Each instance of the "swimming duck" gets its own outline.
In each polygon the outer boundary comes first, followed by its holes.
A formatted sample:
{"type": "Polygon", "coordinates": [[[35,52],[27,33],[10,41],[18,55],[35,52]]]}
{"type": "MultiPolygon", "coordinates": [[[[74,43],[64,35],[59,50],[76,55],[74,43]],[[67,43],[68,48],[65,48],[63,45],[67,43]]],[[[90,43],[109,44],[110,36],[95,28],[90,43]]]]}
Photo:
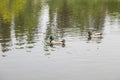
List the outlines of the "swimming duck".
{"type": "Polygon", "coordinates": [[[63,45],[61,46],[65,47],[65,40],[63,39],[58,39],[60,38],[56,39],[55,38],[52,34],[50,37],[50,46],[57,45],[63,45]]]}
{"type": "Polygon", "coordinates": [[[102,33],[95,33],[93,34],[90,30],[88,33],[88,38],[102,38],[102,33]]]}

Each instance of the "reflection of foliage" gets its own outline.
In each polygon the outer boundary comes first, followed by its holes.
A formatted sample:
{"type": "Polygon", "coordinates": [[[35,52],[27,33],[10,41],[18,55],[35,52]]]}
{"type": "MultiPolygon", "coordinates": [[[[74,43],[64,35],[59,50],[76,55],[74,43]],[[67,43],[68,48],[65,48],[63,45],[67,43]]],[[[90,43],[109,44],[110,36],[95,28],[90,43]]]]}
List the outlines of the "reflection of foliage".
{"type": "Polygon", "coordinates": [[[26,0],[0,0],[0,14],[1,14],[4,21],[9,22],[10,21],[13,14],[16,15],[20,14],[19,13],[19,11],[20,13],[23,8],[26,2],[26,0]]]}
{"type": "Polygon", "coordinates": [[[116,16],[119,20],[120,18],[120,0],[109,0],[108,4],[107,2],[108,8],[108,12],[110,15],[115,17],[116,19],[116,16]]]}
{"type": "Polygon", "coordinates": [[[33,43],[33,40],[36,29],[38,22],[39,14],[41,7],[41,0],[0,0],[1,1],[0,6],[0,41],[2,48],[3,51],[7,51],[8,49],[6,48],[10,45],[9,41],[10,42],[12,37],[10,36],[12,35],[10,29],[12,28],[9,26],[13,25],[12,26],[14,25],[10,23],[14,21],[15,37],[17,41],[16,45],[20,45],[19,46],[23,45],[27,42],[28,44],[33,43]],[[7,13],[9,14],[6,14],[7,13]]]}
{"type": "MultiPolygon", "coordinates": [[[[0,0],[0,42],[2,46],[2,48],[7,49],[6,47],[9,46],[9,42],[11,41],[11,31],[10,24],[14,19],[15,27],[14,25],[15,32],[15,36],[20,43],[20,45],[23,45],[25,43],[24,41],[29,44],[33,43],[34,41],[34,34],[36,33],[39,15],[40,10],[41,8],[41,4],[45,2],[43,1],[48,1],[49,9],[49,15],[50,25],[53,29],[53,27],[60,28],[58,29],[62,32],[59,33],[64,33],[64,30],[67,29],[72,28],[74,32],[77,29],[81,31],[84,31],[88,29],[92,28],[96,30],[101,30],[103,26],[106,13],[107,12],[111,14],[115,13],[119,14],[120,14],[120,1],[118,0],[0,0]],[[74,27],[76,28],[74,31],[74,27]]],[[[50,33],[51,29],[48,29],[48,34],[50,33]]],[[[113,14],[115,15],[117,14],[113,14]]],[[[62,35],[63,37],[63,34],[62,35]]]]}
{"type": "Polygon", "coordinates": [[[2,48],[3,53],[4,52],[8,50],[10,49],[8,48],[10,45],[11,38],[10,33],[10,25],[9,24],[5,24],[1,23],[2,26],[0,26],[0,41],[2,48]]]}
{"type": "MultiPolygon", "coordinates": [[[[82,30],[83,30],[87,28],[92,27],[96,30],[97,30],[101,29],[104,23],[104,20],[106,13],[107,10],[113,13],[115,12],[119,12],[120,14],[120,4],[119,6],[120,1],[116,0],[108,0],[110,1],[106,0],[49,0],[50,10],[51,14],[50,15],[51,17],[54,17],[52,13],[54,12],[55,13],[54,11],[57,11],[58,18],[57,16],[58,24],[59,27],[59,22],[61,25],[60,26],[64,27],[69,26],[67,27],[74,26],[78,27],[82,30]],[[62,23],[60,23],[61,21],[62,23]],[[67,25],[68,24],[70,25],[67,25]],[[67,26],[64,26],[65,25],[67,26]]],[[[54,18],[50,18],[52,19],[54,18]]]]}
{"type": "MultiPolygon", "coordinates": [[[[57,9],[57,13],[58,17],[57,18],[58,22],[58,26],[66,27],[70,27],[75,26],[81,28],[81,30],[82,30],[87,27],[90,28],[88,27],[92,27],[97,28],[102,27],[104,20],[105,16],[106,4],[105,6],[106,1],[104,0],[91,0],[93,1],[89,0],[49,0],[50,10],[50,12],[56,11],[57,9]],[[54,3],[56,4],[51,4],[54,3]]],[[[50,14],[51,16],[52,17],[53,14],[50,14]]],[[[52,19],[54,18],[50,18],[52,19]]]]}
{"type": "Polygon", "coordinates": [[[111,13],[115,13],[116,12],[120,13],[120,0],[109,0],[108,4],[107,2],[109,12],[111,13]]]}
{"type": "Polygon", "coordinates": [[[24,12],[22,12],[18,15],[19,16],[15,18],[15,27],[16,25],[15,29],[16,33],[16,38],[19,37],[19,38],[25,36],[26,34],[27,38],[28,43],[33,42],[34,34],[35,34],[35,30],[37,26],[38,22],[40,7],[41,5],[40,4],[40,0],[39,0],[35,5],[33,0],[28,0],[27,4],[26,2],[26,6],[23,11],[24,12]],[[22,34],[20,37],[19,34],[22,34]]]}
{"type": "Polygon", "coordinates": [[[6,20],[12,19],[11,18],[11,13],[9,5],[9,0],[0,0],[0,13],[5,21],[6,20]]]}

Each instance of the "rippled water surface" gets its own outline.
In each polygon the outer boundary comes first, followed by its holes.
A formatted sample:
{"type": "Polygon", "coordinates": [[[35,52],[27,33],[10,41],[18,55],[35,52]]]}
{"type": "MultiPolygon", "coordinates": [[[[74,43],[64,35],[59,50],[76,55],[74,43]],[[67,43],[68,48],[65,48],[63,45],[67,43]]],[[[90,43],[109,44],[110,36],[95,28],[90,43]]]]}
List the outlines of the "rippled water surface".
{"type": "Polygon", "coordinates": [[[118,0],[60,0],[11,0],[13,1],[5,0],[0,0],[0,80],[120,80],[120,35],[120,1],[118,0]],[[60,45],[54,45],[53,47],[49,46],[50,42],[49,37],[52,32],[56,38],[57,37],[65,39],[65,48],[60,45]],[[99,32],[103,34],[103,38],[93,38],[90,40],[87,39],[87,31],[99,32]]]}

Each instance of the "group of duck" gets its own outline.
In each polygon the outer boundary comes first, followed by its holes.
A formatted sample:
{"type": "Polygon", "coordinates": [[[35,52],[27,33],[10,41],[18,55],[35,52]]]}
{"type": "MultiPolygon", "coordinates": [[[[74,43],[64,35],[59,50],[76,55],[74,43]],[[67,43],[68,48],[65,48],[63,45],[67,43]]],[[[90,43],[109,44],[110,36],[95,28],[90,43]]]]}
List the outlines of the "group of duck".
{"type": "MultiPolygon", "coordinates": [[[[60,38],[55,39],[54,35],[52,33],[50,36],[50,46],[57,45],[63,45],[61,46],[65,47],[65,39],[58,39],[60,38]]],[[[88,31],[87,35],[88,33],[88,39],[95,38],[102,38],[102,33],[94,33],[90,31],[88,31]]]]}

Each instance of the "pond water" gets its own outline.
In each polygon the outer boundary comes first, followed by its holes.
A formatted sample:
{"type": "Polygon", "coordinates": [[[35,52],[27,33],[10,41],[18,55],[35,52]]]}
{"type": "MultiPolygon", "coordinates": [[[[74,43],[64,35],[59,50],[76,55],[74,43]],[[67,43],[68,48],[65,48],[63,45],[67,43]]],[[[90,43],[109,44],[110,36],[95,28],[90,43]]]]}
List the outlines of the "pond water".
{"type": "Polygon", "coordinates": [[[120,80],[120,35],[120,0],[11,0],[13,1],[5,0],[1,0],[0,5],[0,80],[120,80]],[[53,33],[55,37],[59,37],[65,39],[65,48],[60,45],[54,45],[53,47],[49,46],[49,41],[50,43],[49,36],[53,33]],[[98,32],[102,33],[103,38],[93,38],[90,40],[87,39],[87,32],[89,31],[98,32]]]}

